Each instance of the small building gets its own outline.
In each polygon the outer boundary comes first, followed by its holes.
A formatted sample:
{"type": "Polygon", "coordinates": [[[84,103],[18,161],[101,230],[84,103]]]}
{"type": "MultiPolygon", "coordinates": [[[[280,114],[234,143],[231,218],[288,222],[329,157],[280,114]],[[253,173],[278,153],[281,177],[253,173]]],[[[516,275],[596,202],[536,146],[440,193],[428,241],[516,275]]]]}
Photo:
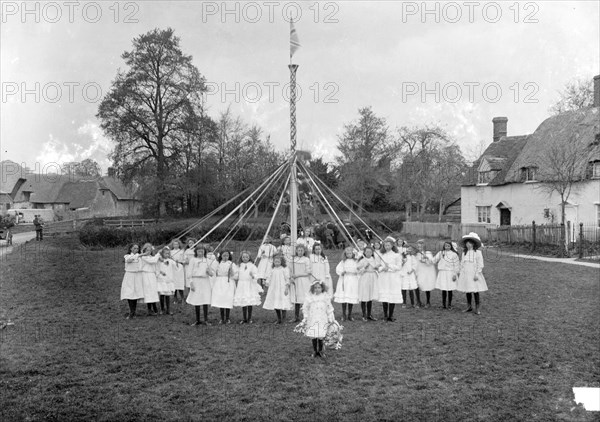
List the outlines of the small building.
{"type": "Polygon", "coordinates": [[[533,134],[521,136],[507,136],[507,117],[497,117],[493,119],[493,141],[471,168],[461,188],[461,224],[479,224],[483,226],[518,225],[528,225],[535,221],[539,224],[561,222],[561,198],[556,192],[550,194],[546,188],[550,171],[547,159],[540,158],[548,155],[547,151],[575,149],[579,152],[572,171],[576,179],[566,205],[566,223],[572,228],[580,223],[600,225],[600,75],[594,79],[595,101],[592,107],[566,112],[550,117],[541,123],[533,134]]]}

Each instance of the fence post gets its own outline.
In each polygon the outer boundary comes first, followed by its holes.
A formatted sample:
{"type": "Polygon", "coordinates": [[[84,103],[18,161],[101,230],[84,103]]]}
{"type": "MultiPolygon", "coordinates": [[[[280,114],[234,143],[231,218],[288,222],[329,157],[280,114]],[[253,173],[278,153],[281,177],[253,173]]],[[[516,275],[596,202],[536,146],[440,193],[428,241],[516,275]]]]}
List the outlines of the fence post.
{"type": "Polygon", "coordinates": [[[566,249],[565,244],[565,224],[561,222],[560,228],[559,241],[559,257],[561,258],[565,256],[566,249]]]}
{"type": "Polygon", "coordinates": [[[532,222],[532,251],[535,251],[536,247],[536,224],[534,220],[532,222]]]}
{"type": "Polygon", "coordinates": [[[579,243],[578,247],[579,251],[579,258],[582,259],[583,257],[583,243],[584,239],[583,228],[583,224],[581,221],[579,225],[580,226],[579,235],[579,243]]]}

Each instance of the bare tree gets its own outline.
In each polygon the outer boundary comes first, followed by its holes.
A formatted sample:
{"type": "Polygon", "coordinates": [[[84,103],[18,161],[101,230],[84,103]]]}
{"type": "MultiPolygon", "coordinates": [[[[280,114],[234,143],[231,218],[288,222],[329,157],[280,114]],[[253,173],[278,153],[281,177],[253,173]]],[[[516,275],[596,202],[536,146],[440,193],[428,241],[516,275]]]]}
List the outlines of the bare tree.
{"type": "Polygon", "coordinates": [[[568,243],[565,208],[568,203],[569,197],[581,186],[576,182],[580,182],[585,176],[584,171],[588,155],[587,147],[578,138],[577,134],[571,136],[569,140],[559,139],[551,135],[544,150],[538,158],[539,167],[536,176],[540,181],[538,188],[543,190],[550,196],[555,192],[560,198],[561,224],[563,228],[561,235],[565,241],[560,243],[559,256],[568,255],[568,243]]]}
{"type": "Polygon", "coordinates": [[[583,108],[589,107],[593,105],[593,81],[591,77],[584,78],[576,79],[567,83],[564,88],[563,91],[559,92],[559,100],[549,108],[550,115],[556,115],[568,111],[577,110],[583,108]]]}

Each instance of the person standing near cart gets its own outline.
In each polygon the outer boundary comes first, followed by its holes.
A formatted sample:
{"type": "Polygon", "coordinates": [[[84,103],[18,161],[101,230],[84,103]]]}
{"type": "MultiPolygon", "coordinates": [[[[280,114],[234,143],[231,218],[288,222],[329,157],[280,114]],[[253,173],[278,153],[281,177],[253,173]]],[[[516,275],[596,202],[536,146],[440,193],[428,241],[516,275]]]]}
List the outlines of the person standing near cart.
{"type": "Polygon", "coordinates": [[[42,241],[43,239],[43,222],[40,216],[39,215],[35,215],[35,217],[33,221],[34,227],[35,225],[36,237],[36,241],[42,241]]]}

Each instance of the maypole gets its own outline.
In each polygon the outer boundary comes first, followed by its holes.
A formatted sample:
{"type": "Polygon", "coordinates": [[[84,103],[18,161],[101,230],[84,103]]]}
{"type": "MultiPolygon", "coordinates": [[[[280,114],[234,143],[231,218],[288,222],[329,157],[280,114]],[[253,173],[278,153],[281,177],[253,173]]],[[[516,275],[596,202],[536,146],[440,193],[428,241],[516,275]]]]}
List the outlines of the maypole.
{"type": "Polygon", "coordinates": [[[290,217],[291,245],[295,247],[297,240],[297,195],[296,144],[296,73],[298,65],[292,63],[292,58],[294,53],[300,46],[299,40],[292,20],[290,20],[290,63],[288,67],[290,71],[290,137],[292,158],[290,162],[290,170],[291,174],[290,183],[290,217]]]}

